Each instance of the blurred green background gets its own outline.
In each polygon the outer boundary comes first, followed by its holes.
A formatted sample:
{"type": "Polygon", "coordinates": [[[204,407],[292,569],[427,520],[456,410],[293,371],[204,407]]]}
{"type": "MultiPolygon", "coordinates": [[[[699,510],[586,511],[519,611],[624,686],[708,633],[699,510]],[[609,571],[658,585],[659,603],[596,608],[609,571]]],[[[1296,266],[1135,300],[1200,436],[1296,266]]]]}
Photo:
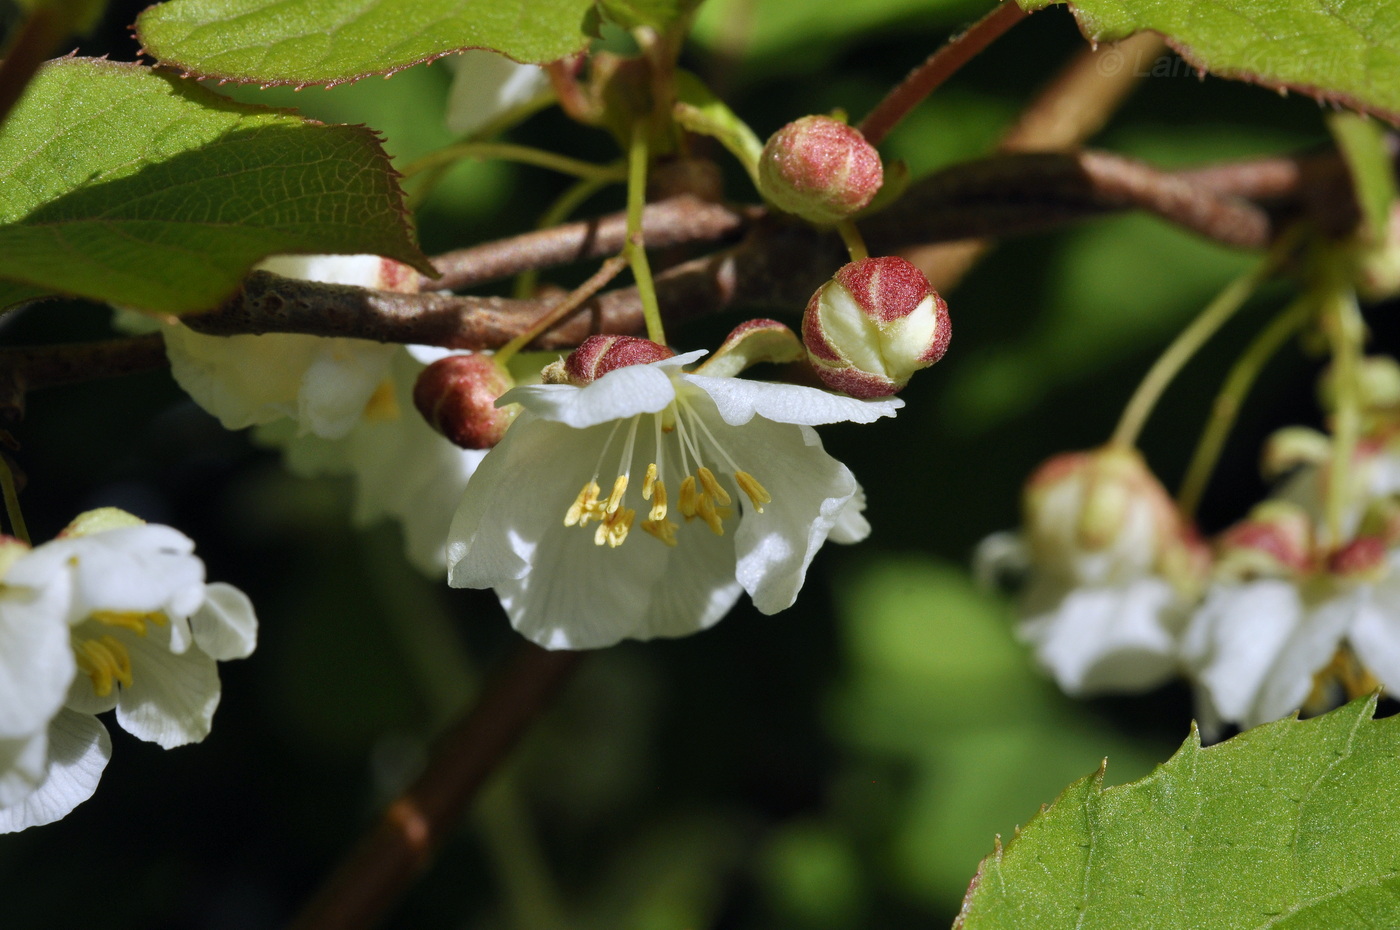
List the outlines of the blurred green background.
{"type": "MultiPolygon", "coordinates": [[[[1139,376],[1173,334],[1249,259],[1146,218],[1129,215],[1004,243],[948,298],[957,334],[946,360],[914,380],[897,420],[824,430],[825,443],[865,484],[874,534],[863,546],[824,549],[795,608],[770,619],[743,603],[713,631],[680,641],[625,645],[588,657],[575,681],[389,922],[388,927],[815,928],[948,926],[981,856],[1106,756],[1111,784],[1144,775],[1187,735],[1190,695],[1181,684],[1141,697],[1073,703],[1056,692],[1013,638],[1010,604],[975,587],[966,568],[971,550],[984,535],[1016,524],[1020,482],[1046,456],[1103,442],[1139,376]]],[[[36,538],[48,538],[80,510],[113,503],[193,536],[213,578],[234,582],[253,596],[262,622],[259,652],[222,668],[225,690],[213,734],[203,745],[165,752],[114,731],[115,755],[94,798],[61,823],[0,839],[0,922],[4,927],[243,928],[284,923],[384,802],[420,765],[433,732],[474,693],[480,674],[517,642],[489,592],[455,591],[421,578],[402,561],[396,527],[350,531],[348,482],[304,482],[192,405],[162,373],[36,393],[19,436],[27,515],[36,538]]],[[[762,137],[793,117],[840,107],[859,118],[913,65],[990,6],[969,0],[709,1],[685,64],[709,78],[762,137]]],[[[1306,149],[1327,139],[1316,104],[1195,75],[1148,79],[1095,144],[1166,166],[1306,149]]],[[[985,153],[1036,89],[1084,43],[1064,10],[1039,12],[970,65],[891,136],[883,151],[920,173],[985,153]]],[[[451,140],[440,119],[451,72],[441,64],[332,90],[240,90],[237,95],[379,130],[400,164],[451,140]]],[[[455,169],[419,218],[428,253],[530,228],[565,182],[536,169],[470,164],[455,169]]],[[[1316,363],[1291,349],[1272,364],[1250,402],[1201,516],[1208,531],[1235,519],[1262,491],[1253,468],[1260,439],[1282,423],[1317,421],[1311,398],[1316,363]]],[[[1178,478],[1222,373],[1282,295],[1265,292],[1195,360],[1149,425],[1143,448],[1170,488],[1178,478]]],[[[107,311],[74,303],[24,314],[2,331],[7,344],[103,337],[107,311]]],[[[509,137],[597,161],[616,157],[609,137],[541,113],[509,137]]],[[[116,6],[83,53],[135,57],[127,31],[141,2],[116,6]]],[[[1396,335],[1385,314],[1373,314],[1383,347],[1396,335]]],[[[728,192],[739,201],[755,196],[735,171],[728,192]]],[[[591,201],[585,213],[617,208],[616,191],[591,201]]],[[[709,331],[671,334],[678,345],[703,345],[709,331]]]]}

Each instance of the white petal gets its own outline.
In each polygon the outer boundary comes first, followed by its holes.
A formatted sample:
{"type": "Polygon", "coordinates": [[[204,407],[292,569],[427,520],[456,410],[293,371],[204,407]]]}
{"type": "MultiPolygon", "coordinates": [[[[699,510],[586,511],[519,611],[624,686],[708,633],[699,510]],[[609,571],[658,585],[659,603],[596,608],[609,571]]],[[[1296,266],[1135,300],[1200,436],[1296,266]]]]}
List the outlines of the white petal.
{"type": "Polygon", "coordinates": [[[454,587],[487,588],[523,576],[530,568],[530,559],[540,538],[552,528],[562,529],[565,512],[588,480],[613,427],[607,425],[581,431],[523,413],[510,428],[501,443],[488,453],[472,477],[448,533],[449,584],[454,587]]]}
{"type": "Polygon", "coordinates": [[[22,738],[41,730],[62,705],[76,669],[70,644],[67,619],[69,590],[65,578],[53,575],[50,583],[39,589],[18,586],[10,577],[0,591],[0,739],[22,738]]]}
{"type": "Polygon", "coordinates": [[[514,628],[538,644],[549,649],[588,649],[610,646],[622,640],[685,636],[710,627],[725,615],[743,590],[734,578],[734,540],[716,536],[697,521],[681,527],[677,547],[668,547],[636,529],[618,549],[594,545],[591,529],[551,527],[533,549],[533,571],[495,587],[514,628]]]}
{"type": "Polygon", "coordinates": [[[217,582],[207,585],[205,601],[189,620],[197,645],[204,653],[218,661],[245,658],[255,650],[257,635],[257,619],[250,599],[240,590],[229,584],[217,582]]]}
{"type": "Polygon", "coordinates": [[[849,544],[859,543],[869,536],[871,529],[870,525],[864,514],[866,507],[866,496],[862,488],[858,484],[855,494],[841,510],[832,526],[828,538],[832,543],[849,544]]]}
{"type": "Polygon", "coordinates": [[[297,334],[241,335],[222,337],[200,334],[179,323],[161,329],[174,379],[200,407],[217,417],[226,429],[235,430],[296,415],[298,394],[305,372],[319,347],[319,337],[297,334]]]}
{"type": "Polygon", "coordinates": [[[18,804],[43,782],[47,769],[49,720],[35,731],[25,737],[0,739],[0,809],[10,808],[18,804]]]}
{"type": "Polygon", "coordinates": [[[1074,589],[1054,610],[1025,620],[1020,628],[1020,637],[1034,645],[1037,658],[1067,694],[1080,696],[1110,692],[1138,692],[1152,689],[1171,675],[1175,668],[1177,627],[1176,597],[1169,583],[1159,578],[1145,577],[1123,586],[1074,589]]]}
{"type": "MultiPolygon", "coordinates": [[[[1273,693],[1273,702],[1296,693],[1298,703],[1307,695],[1311,673],[1331,659],[1330,651],[1309,671],[1281,666],[1281,657],[1291,642],[1305,627],[1304,605],[1296,585],[1281,579],[1263,579],[1242,584],[1223,584],[1213,587],[1193,617],[1182,641],[1183,658],[1194,670],[1199,684],[1208,691],[1212,703],[1223,719],[1244,725],[1259,722],[1261,697],[1267,686],[1273,693]],[[1273,686],[1269,681],[1282,673],[1288,677],[1273,686]]],[[[1281,709],[1280,716],[1298,705],[1281,709]]]]}
{"type": "Polygon", "coordinates": [[[761,612],[772,614],[793,604],[804,580],[807,568],[844,508],[853,500],[858,487],[849,469],[823,451],[819,437],[808,427],[756,420],[741,429],[727,428],[716,422],[710,427],[735,460],[769,490],[773,498],[761,514],[750,508],[746,499],[739,499],[745,509],[736,536],[737,559],[736,576],[761,612]]]}
{"type": "Polygon", "coordinates": [[[142,638],[120,629],[116,634],[130,652],[133,671],[131,687],[121,687],[117,705],[117,722],[132,735],[168,748],[200,741],[209,734],[213,715],[220,699],[220,685],[215,661],[200,650],[190,650],[183,654],[173,654],[154,631],[142,638]]]}
{"type": "Polygon", "coordinates": [[[583,388],[561,384],[520,386],[501,396],[497,406],[518,402],[528,411],[542,419],[561,423],[581,429],[632,417],[638,414],[659,412],[674,400],[675,394],[671,378],[663,369],[654,364],[629,366],[612,371],[583,388]]]}
{"type": "Polygon", "coordinates": [[[382,287],[382,271],[385,260],[376,255],[362,254],[337,255],[329,254],[295,255],[283,254],[268,257],[254,267],[259,270],[264,270],[287,277],[332,284],[352,285],[373,288],[382,287]]]}
{"type": "Polygon", "coordinates": [[[363,340],[343,339],[321,339],[318,350],[305,371],[298,394],[297,418],[302,430],[318,436],[335,439],[345,436],[360,420],[368,403],[385,378],[397,347],[363,340]]]}
{"type": "Polygon", "coordinates": [[[1303,622],[1295,629],[1265,680],[1252,713],[1244,721],[1244,725],[1253,726],[1278,719],[1299,708],[1313,689],[1315,675],[1330,662],[1357,616],[1359,601],[1356,591],[1326,601],[1307,610],[1303,622]]]}
{"type": "Polygon", "coordinates": [[[892,417],[904,404],[899,398],[874,401],[866,401],[802,386],[757,381],[740,378],[714,378],[690,374],[679,375],[682,380],[703,390],[712,398],[725,422],[732,426],[744,425],[757,415],[776,422],[811,426],[840,422],[868,423],[887,416],[892,417]]]}
{"type": "Polygon", "coordinates": [[[51,723],[48,734],[49,756],[45,779],[18,804],[0,809],[0,833],[9,833],[59,820],[92,795],[111,756],[111,742],[105,727],[95,717],[64,710],[51,723]]]}
{"type": "Polygon", "coordinates": [[[1362,664],[1368,668],[1392,694],[1400,692],[1400,578],[1393,565],[1389,577],[1373,587],[1359,605],[1356,619],[1348,635],[1349,640],[1362,664]]]}

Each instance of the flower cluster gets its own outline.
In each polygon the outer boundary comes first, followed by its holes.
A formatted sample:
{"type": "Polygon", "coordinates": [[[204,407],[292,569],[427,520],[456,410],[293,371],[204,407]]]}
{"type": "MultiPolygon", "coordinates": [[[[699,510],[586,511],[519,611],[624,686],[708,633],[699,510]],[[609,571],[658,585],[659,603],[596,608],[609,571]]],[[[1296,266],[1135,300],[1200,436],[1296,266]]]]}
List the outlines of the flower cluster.
{"type": "Polygon", "coordinates": [[[0,832],[11,832],[60,819],[92,794],[112,751],[107,731],[95,715],[114,709],[117,723],[130,734],[168,748],[202,740],[209,732],[221,691],[215,662],[246,657],[255,647],[257,623],[250,601],[239,590],[223,583],[205,584],[203,563],[193,554],[193,542],[172,528],[147,524],[121,511],[108,508],[81,515],[56,539],[33,548],[13,538],[0,538],[0,832]]]}
{"type": "Polygon", "coordinates": [[[1178,671],[1194,681],[1201,724],[1210,733],[1224,724],[1252,727],[1300,709],[1312,712],[1381,687],[1400,688],[1400,420],[1372,404],[1366,431],[1349,456],[1338,457],[1336,437],[1300,428],[1283,429],[1266,445],[1266,475],[1280,479],[1274,495],[1204,546],[1134,451],[1114,447],[1056,457],[1038,470],[1027,485],[1024,529],[1018,534],[997,534],[981,544],[978,565],[989,576],[1011,569],[1025,573],[1020,634],[1065,691],[1075,695],[1150,689],[1178,671]]]}

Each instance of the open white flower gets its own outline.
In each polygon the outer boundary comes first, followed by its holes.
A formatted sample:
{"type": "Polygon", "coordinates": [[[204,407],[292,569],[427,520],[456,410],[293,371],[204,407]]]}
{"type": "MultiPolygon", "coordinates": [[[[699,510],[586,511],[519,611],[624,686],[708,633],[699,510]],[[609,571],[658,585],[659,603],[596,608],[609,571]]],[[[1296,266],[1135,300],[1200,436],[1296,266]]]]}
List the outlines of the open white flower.
{"type": "Polygon", "coordinates": [[[452,522],[448,552],[450,585],[494,588],[516,629],[545,648],[592,649],[630,638],[675,637],[695,632],[716,623],[746,590],[760,611],[772,614],[793,604],[812,557],[828,537],[852,542],[866,535],[859,485],[846,467],[824,452],[813,425],[843,421],[867,422],[896,413],[902,401],[861,401],[805,387],[687,373],[683,367],[705,355],[704,351],[614,368],[585,386],[550,384],[515,388],[500,400],[525,408],[502,441],[481,463],[452,522]]]}
{"type": "Polygon", "coordinates": [[[60,537],[17,556],[7,568],[0,591],[0,634],[8,651],[0,668],[0,693],[7,703],[0,716],[15,731],[48,713],[26,740],[0,737],[0,833],[56,820],[91,795],[110,754],[110,741],[94,715],[115,708],[117,722],[131,734],[169,748],[205,738],[220,696],[216,662],[250,655],[256,640],[256,619],[247,597],[228,584],[204,584],[204,567],[188,538],[167,526],[147,525],[123,512],[108,508],[81,515],[60,537]],[[29,661],[10,662],[11,646],[23,646],[29,661]]]}
{"type": "Polygon", "coordinates": [[[983,542],[975,558],[984,577],[1011,569],[1026,576],[1021,605],[1020,637],[1034,647],[1037,659],[1066,693],[1077,696],[1116,691],[1142,691],[1157,686],[1176,670],[1178,640],[1206,565],[1207,555],[1166,494],[1134,449],[1108,448],[1056,456],[1040,467],[1025,486],[1025,529],[1019,534],[996,534],[983,542]]]}
{"type": "Polygon", "coordinates": [[[286,466],[294,473],[305,477],[339,474],[354,477],[354,520],[365,526],[386,517],[398,520],[403,530],[408,559],[424,573],[440,578],[446,571],[446,542],[452,515],[475,468],[485,455],[485,451],[459,448],[429,427],[413,406],[414,382],[427,364],[452,353],[445,349],[423,346],[398,347],[390,365],[389,376],[350,432],[337,440],[295,433],[286,425],[259,430],[258,440],[283,447],[286,466]]]}

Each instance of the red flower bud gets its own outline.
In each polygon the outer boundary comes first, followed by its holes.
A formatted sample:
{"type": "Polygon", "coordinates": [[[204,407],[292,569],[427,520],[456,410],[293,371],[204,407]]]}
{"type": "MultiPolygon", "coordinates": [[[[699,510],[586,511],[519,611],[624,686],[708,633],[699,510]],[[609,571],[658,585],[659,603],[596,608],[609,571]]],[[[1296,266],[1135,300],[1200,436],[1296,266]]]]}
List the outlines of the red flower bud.
{"type": "Polygon", "coordinates": [[[808,116],[788,124],[770,137],[761,154],[758,169],[759,190],[763,197],[780,209],[816,223],[833,224],[848,218],[868,205],[882,185],[883,171],[879,154],[858,130],[838,120],[823,116],[808,116]]]}
{"type": "Polygon", "coordinates": [[[495,401],[513,386],[512,378],[488,355],[468,354],[445,357],[427,366],[418,376],[413,393],[414,405],[430,426],[461,448],[486,449],[498,444],[519,410],[514,405],[506,409],[496,408],[495,401]]]}
{"type": "Polygon", "coordinates": [[[866,258],[846,265],[809,300],[802,322],[802,333],[813,368],[828,386],[856,397],[869,398],[892,395],[902,389],[915,371],[932,365],[944,356],[952,333],[946,304],[932,287],[925,275],[909,262],[897,257],[866,258]]]}
{"type": "Polygon", "coordinates": [[[669,348],[639,337],[603,334],[591,336],[565,359],[564,368],[570,382],[579,385],[585,385],[616,369],[632,365],[646,364],[673,357],[675,353],[669,348]]]}

